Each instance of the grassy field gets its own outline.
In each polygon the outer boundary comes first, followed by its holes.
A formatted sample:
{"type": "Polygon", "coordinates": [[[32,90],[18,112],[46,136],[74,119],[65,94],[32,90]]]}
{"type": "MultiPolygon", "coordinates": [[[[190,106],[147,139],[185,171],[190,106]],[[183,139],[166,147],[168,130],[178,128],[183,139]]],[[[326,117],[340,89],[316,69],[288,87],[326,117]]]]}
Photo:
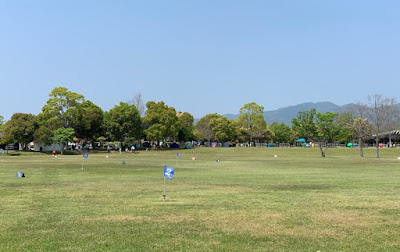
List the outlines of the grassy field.
{"type": "Polygon", "coordinates": [[[360,158],[358,149],[327,149],[327,158],[321,158],[318,149],[289,148],[204,148],[194,150],[179,150],[183,154],[178,160],[176,151],[143,151],[132,154],[112,153],[107,160],[105,153],[89,154],[89,159],[83,159],[81,155],[60,155],[56,158],[43,154],[16,153],[12,156],[0,156],[0,251],[245,251],[400,251],[400,168],[400,149],[381,149],[381,158],[375,159],[375,149],[365,149],[365,158],[360,158]],[[165,164],[176,168],[174,178],[167,181],[167,200],[163,203],[163,168],[165,164]],[[18,171],[25,172],[26,178],[15,178],[18,171]]]}

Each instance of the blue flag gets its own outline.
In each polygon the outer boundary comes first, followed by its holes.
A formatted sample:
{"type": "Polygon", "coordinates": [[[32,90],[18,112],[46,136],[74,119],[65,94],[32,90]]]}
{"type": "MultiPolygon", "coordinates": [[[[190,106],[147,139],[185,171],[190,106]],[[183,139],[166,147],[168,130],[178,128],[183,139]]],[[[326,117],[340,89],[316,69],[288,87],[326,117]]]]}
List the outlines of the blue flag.
{"type": "Polygon", "coordinates": [[[88,154],[86,153],[84,153],[83,156],[83,158],[88,158],[88,154]]]}
{"type": "Polygon", "coordinates": [[[19,178],[25,177],[24,173],[22,172],[17,172],[17,173],[16,177],[19,178]]]}
{"type": "Polygon", "coordinates": [[[175,169],[171,167],[169,167],[165,165],[164,172],[164,176],[170,179],[172,179],[175,169]]]}

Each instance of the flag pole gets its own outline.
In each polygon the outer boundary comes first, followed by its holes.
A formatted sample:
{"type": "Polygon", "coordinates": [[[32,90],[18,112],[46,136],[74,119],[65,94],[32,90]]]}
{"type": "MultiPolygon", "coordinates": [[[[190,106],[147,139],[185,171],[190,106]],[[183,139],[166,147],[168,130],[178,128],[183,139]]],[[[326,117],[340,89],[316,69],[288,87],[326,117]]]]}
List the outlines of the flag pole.
{"type": "Polygon", "coordinates": [[[166,195],[166,189],[165,176],[164,177],[164,188],[163,201],[165,201],[166,195]]]}

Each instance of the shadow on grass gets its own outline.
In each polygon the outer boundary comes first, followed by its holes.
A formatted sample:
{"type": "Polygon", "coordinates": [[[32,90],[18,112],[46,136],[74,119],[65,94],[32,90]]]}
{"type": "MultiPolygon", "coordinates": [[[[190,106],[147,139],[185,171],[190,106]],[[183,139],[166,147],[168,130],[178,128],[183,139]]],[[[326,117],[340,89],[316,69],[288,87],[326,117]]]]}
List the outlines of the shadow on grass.
{"type": "Polygon", "coordinates": [[[287,184],[285,185],[274,185],[270,186],[273,190],[284,191],[300,191],[321,190],[330,190],[334,187],[330,185],[320,184],[311,184],[299,185],[287,184]]]}
{"type": "Polygon", "coordinates": [[[18,153],[10,153],[6,155],[10,156],[19,156],[22,154],[18,153]]]}

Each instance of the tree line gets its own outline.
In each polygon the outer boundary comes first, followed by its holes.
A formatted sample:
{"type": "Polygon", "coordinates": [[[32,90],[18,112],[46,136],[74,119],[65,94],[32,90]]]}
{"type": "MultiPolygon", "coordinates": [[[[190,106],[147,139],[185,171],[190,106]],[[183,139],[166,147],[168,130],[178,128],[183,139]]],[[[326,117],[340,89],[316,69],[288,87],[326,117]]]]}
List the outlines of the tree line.
{"type": "MultiPolygon", "coordinates": [[[[379,133],[397,128],[399,124],[399,114],[393,98],[385,98],[378,94],[368,97],[368,103],[357,103],[346,111],[339,113],[330,112],[324,113],[319,113],[314,109],[299,112],[297,116],[292,119],[292,125],[274,123],[267,126],[263,115],[264,107],[252,102],[244,105],[240,110],[238,119],[232,120],[216,113],[207,114],[195,124],[193,116],[188,112],[180,112],[162,102],[149,101],[144,105],[140,93],[128,102],[121,102],[108,111],[104,111],[82,95],[71,91],[64,87],[56,87],[50,92],[48,100],[38,115],[15,113],[7,123],[0,115],[0,132],[4,133],[0,140],[1,144],[19,143],[25,148],[31,142],[41,142],[46,144],[57,143],[64,144],[75,141],[95,143],[117,142],[121,145],[131,145],[144,139],[154,143],[157,147],[161,141],[182,142],[193,141],[220,142],[247,143],[253,147],[256,142],[289,143],[293,144],[299,137],[318,143],[321,150],[321,156],[325,156],[326,147],[330,143],[345,143],[357,141],[360,147],[360,155],[363,156],[362,148],[364,141],[374,137],[377,145],[381,137],[379,133]]],[[[379,148],[376,155],[379,157],[379,148]]]]}

